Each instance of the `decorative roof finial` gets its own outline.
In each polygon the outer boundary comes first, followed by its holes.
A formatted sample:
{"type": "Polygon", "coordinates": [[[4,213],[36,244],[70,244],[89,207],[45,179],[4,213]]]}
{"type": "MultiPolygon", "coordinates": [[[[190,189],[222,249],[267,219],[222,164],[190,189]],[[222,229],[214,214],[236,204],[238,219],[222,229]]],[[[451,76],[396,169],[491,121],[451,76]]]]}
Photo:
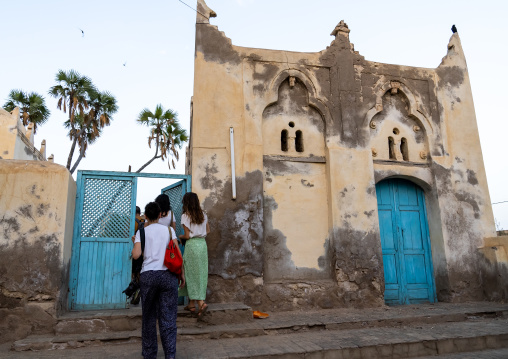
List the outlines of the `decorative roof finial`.
{"type": "Polygon", "coordinates": [[[350,31],[347,24],[343,21],[345,20],[341,20],[337,26],[334,29],[331,34],[331,36],[336,36],[340,33],[345,36],[349,39],[349,33],[350,31]]]}
{"type": "Polygon", "coordinates": [[[213,17],[215,17],[218,15],[213,10],[208,7],[205,1],[206,0],[197,0],[196,15],[196,23],[203,23],[207,24],[209,23],[209,19],[213,17]]]}

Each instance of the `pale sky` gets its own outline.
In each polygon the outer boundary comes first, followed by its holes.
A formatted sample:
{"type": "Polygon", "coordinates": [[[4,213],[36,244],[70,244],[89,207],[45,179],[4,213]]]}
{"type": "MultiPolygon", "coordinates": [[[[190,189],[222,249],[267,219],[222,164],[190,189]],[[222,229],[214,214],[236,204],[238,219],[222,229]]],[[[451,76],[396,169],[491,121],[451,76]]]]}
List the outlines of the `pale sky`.
{"type": "MultiPolygon", "coordinates": [[[[145,106],[152,110],[159,103],[178,112],[180,123],[189,130],[189,109],[193,88],[195,12],[177,0],[116,1],[15,0],[2,2],[2,19],[0,23],[0,101],[3,106],[11,89],[37,92],[45,96],[47,105],[52,113],[49,122],[40,127],[35,138],[36,148],[44,138],[47,142],[47,155],[54,154],[56,163],[65,165],[71,143],[62,124],[67,116],[56,108],[56,100],[47,95],[59,68],[66,71],[73,69],[90,78],[101,91],[108,90],[117,98],[119,109],[110,127],[105,128],[102,136],[88,151],[78,169],[126,171],[130,164],[134,172],[154,154],[147,144],[148,130],[134,121],[145,106]]],[[[502,106],[507,102],[505,88],[508,83],[508,74],[503,66],[508,64],[507,35],[508,1],[499,0],[469,1],[417,1],[267,0],[207,0],[208,4],[219,16],[210,20],[238,46],[305,52],[317,52],[326,48],[333,39],[329,34],[342,18],[351,30],[350,39],[355,45],[355,49],[369,61],[429,68],[436,68],[445,54],[453,23],[457,26],[467,61],[491,199],[492,203],[508,201],[508,165],[501,148],[508,134],[508,117],[502,106]]],[[[145,181],[138,182],[138,202],[142,207],[156,196],[168,182],[145,181]]],[[[495,217],[500,228],[508,229],[508,202],[493,205],[495,217]]],[[[168,173],[168,165],[158,159],[143,172],[168,173]]],[[[183,149],[182,158],[173,173],[184,173],[183,149]]],[[[196,7],[195,0],[183,0],[192,7],[196,7]]]]}

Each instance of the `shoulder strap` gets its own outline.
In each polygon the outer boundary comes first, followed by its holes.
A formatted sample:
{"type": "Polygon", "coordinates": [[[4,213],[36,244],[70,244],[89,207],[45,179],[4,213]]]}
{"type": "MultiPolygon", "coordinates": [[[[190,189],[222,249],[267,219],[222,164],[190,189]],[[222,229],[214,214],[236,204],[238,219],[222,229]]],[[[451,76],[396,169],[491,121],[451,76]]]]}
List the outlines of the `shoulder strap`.
{"type": "Polygon", "coordinates": [[[141,246],[142,252],[143,253],[144,253],[145,243],[145,234],[144,225],[140,225],[139,229],[140,233],[141,246]]]}

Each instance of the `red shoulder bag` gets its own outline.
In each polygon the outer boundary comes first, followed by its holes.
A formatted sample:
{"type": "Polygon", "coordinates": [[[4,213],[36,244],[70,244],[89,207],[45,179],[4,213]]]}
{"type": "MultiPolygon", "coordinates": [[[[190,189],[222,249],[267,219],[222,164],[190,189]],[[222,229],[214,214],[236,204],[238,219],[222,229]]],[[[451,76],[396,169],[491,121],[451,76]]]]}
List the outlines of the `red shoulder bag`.
{"type": "Polygon", "coordinates": [[[183,260],[180,252],[172,239],[171,229],[169,229],[170,233],[170,241],[166,249],[164,261],[164,265],[172,272],[178,275],[181,274],[182,270],[183,260]]]}

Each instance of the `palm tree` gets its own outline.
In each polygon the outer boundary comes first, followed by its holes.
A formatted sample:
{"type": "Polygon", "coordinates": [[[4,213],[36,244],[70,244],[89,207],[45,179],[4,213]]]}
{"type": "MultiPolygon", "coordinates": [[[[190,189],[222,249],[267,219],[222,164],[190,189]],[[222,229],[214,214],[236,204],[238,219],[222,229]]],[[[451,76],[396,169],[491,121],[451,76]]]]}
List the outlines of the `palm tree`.
{"type": "Polygon", "coordinates": [[[20,107],[20,118],[24,126],[27,126],[30,121],[34,126],[34,133],[36,133],[37,127],[45,123],[49,119],[50,112],[46,106],[44,97],[35,92],[26,93],[21,90],[11,90],[7,101],[2,108],[10,112],[13,111],[15,107],[20,107]]]}
{"type": "Polygon", "coordinates": [[[182,129],[177,118],[177,113],[169,109],[165,111],[162,105],[158,104],[153,114],[148,108],[142,110],[137,119],[138,122],[151,128],[151,134],[148,139],[148,144],[151,149],[152,141],[155,141],[155,155],[146,163],[135,172],[139,173],[156,159],[160,157],[163,161],[168,156],[168,165],[170,169],[172,165],[175,169],[174,156],[178,162],[179,156],[177,148],[180,149],[185,142],[189,140],[185,129],[182,129]],[[171,162],[169,161],[168,152],[171,158],[171,162]]]}
{"type": "MultiPolygon", "coordinates": [[[[88,103],[89,109],[88,113],[80,114],[76,115],[74,123],[74,129],[76,130],[73,141],[78,143],[80,150],[78,158],[75,162],[70,172],[73,173],[85,155],[86,150],[89,144],[92,144],[101,134],[103,127],[109,126],[112,120],[112,115],[117,112],[118,108],[115,97],[108,92],[91,92],[88,103]]],[[[72,131],[70,120],[68,120],[64,125],[72,131]]]]}
{"type": "Polygon", "coordinates": [[[66,167],[70,170],[72,160],[78,137],[78,130],[75,124],[75,118],[76,114],[82,114],[89,108],[88,101],[92,94],[97,92],[91,80],[85,76],[81,76],[76,70],[70,70],[67,72],[59,70],[55,78],[57,85],[50,88],[49,93],[52,97],[58,98],[57,108],[67,114],[67,107],[69,116],[68,121],[68,125],[70,129],[69,134],[72,141],[71,149],[68,158],[66,167]]]}

